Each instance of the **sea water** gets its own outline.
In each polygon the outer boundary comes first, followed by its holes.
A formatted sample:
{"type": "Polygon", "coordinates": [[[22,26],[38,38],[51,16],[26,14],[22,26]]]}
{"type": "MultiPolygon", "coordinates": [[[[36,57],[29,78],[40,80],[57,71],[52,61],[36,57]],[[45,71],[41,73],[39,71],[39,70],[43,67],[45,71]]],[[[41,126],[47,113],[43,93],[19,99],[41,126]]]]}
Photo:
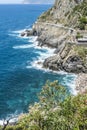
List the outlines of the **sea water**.
{"type": "Polygon", "coordinates": [[[20,35],[21,32],[26,29],[31,29],[32,26],[40,14],[47,10],[47,9],[51,7],[51,5],[0,5],[0,120],[5,119],[10,116],[15,117],[21,113],[28,112],[29,105],[33,104],[33,103],[38,101],[37,95],[41,90],[42,86],[44,85],[47,80],[54,81],[54,80],[58,80],[60,84],[64,85],[70,92],[76,93],[74,89],[75,75],[62,72],[53,72],[47,69],[47,70],[42,68],[42,64],[37,64],[37,62],[43,62],[46,57],[53,55],[54,49],[46,48],[48,47],[43,47],[41,48],[36,45],[38,45],[38,41],[36,41],[37,37],[26,37],[22,38],[20,35]]]}

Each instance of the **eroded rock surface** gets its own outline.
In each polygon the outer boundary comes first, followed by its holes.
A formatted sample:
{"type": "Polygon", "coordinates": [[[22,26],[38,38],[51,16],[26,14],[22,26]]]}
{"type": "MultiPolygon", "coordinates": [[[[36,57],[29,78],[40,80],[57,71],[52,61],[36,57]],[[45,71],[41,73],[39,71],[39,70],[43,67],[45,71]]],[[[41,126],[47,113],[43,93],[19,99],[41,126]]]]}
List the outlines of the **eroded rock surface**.
{"type": "Polygon", "coordinates": [[[77,78],[76,81],[76,88],[79,93],[82,93],[87,92],[87,74],[80,73],[77,78]]]}
{"type": "Polygon", "coordinates": [[[82,73],[87,73],[87,47],[81,47],[77,45],[77,41],[76,39],[78,30],[79,29],[75,27],[78,27],[79,23],[79,18],[80,14],[82,16],[86,7],[87,0],[55,0],[55,3],[53,7],[46,12],[41,15],[35,23],[32,28],[32,30],[27,30],[20,35],[23,36],[29,36],[33,35],[34,36],[38,36],[38,38],[37,40],[39,41],[38,45],[42,47],[43,46],[52,47],[50,48],[55,48],[55,55],[47,58],[44,62],[43,65],[43,67],[58,71],[59,70],[63,70],[67,72],[78,73],[84,72],[82,73]],[[83,6],[84,8],[82,8],[83,6]],[[80,10],[81,9],[81,12],[80,10]],[[82,10],[83,9],[83,12],[82,10]]]}
{"type": "Polygon", "coordinates": [[[55,70],[63,70],[67,72],[74,73],[81,73],[79,72],[87,73],[87,66],[85,66],[85,64],[87,61],[84,62],[84,61],[81,57],[74,49],[76,47],[75,44],[73,48],[73,45],[70,45],[66,44],[63,50],[61,51],[63,52],[60,52],[54,56],[48,58],[44,61],[43,66],[50,69],[55,70]]]}

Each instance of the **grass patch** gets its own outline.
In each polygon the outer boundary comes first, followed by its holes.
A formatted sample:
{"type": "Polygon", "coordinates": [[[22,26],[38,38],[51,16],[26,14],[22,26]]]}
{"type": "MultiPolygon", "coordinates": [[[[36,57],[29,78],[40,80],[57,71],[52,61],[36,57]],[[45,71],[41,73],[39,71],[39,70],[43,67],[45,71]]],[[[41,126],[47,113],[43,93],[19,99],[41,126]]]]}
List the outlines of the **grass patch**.
{"type": "Polygon", "coordinates": [[[79,56],[85,61],[87,54],[87,47],[83,47],[78,45],[79,46],[75,46],[74,49],[75,52],[78,53],[79,56]]]}
{"type": "Polygon", "coordinates": [[[76,39],[81,38],[83,38],[83,34],[82,36],[79,32],[77,32],[76,39]]]}

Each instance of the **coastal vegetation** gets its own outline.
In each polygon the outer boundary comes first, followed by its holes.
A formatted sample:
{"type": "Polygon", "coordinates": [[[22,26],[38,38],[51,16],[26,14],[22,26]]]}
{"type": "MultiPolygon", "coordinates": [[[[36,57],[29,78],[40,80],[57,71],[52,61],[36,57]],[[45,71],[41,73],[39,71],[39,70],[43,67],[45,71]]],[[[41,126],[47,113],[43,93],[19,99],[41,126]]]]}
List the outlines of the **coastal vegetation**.
{"type": "MultiPolygon", "coordinates": [[[[49,47],[50,46],[56,49],[56,54],[46,59],[43,64],[43,67],[58,71],[59,70],[63,70],[67,72],[78,73],[87,73],[87,47],[83,46],[84,45],[80,46],[79,44],[75,43],[79,38],[83,38],[83,37],[82,33],[76,31],[86,30],[87,22],[87,1],[85,0],[79,4],[78,3],[77,5],[78,1],[68,0],[64,2],[64,0],[60,0],[58,1],[56,0],[55,5],[49,10],[43,14],[39,17],[37,22],[34,26],[34,32],[35,30],[38,36],[38,41],[43,44],[40,46],[45,45],[49,47]],[[51,24],[44,24],[45,22],[54,23],[53,25],[51,24]],[[57,23],[59,23],[59,26],[54,25],[57,23]],[[68,28],[67,28],[63,25],[68,25],[68,28]],[[38,22],[42,22],[41,24],[38,22]],[[60,24],[61,22],[62,24],[61,26],[60,24]],[[76,29],[78,30],[73,30],[76,29]]],[[[51,82],[47,81],[47,82],[43,87],[41,91],[38,95],[39,100],[38,103],[34,103],[34,105],[30,106],[29,107],[29,113],[20,115],[19,118],[18,122],[14,125],[7,125],[6,129],[1,128],[1,130],[87,130],[87,93],[86,89],[84,92],[79,93],[75,96],[74,96],[68,92],[66,88],[61,85],[60,85],[58,81],[51,82]]]]}
{"type": "Polygon", "coordinates": [[[76,39],[83,38],[83,35],[82,35],[78,32],[77,31],[76,39]]]}
{"type": "MultiPolygon", "coordinates": [[[[38,103],[34,103],[34,105],[29,107],[29,113],[20,115],[18,123],[15,125],[8,125],[5,130],[87,130],[87,94],[86,90],[83,94],[77,94],[79,95],[75,96],[68,94],[67,89],[59,84],[58,81],[51,82],[47,81],[47,83],[43,86],[42,90],[38,96],[39,97],[39,101],[38,103]]],[[[2,128],[1,130],[3,130],[2,128]]]]}
{"type": "Polygon", "coordinates": [[[80,57],[86,62],[87,51],[87,47],[79,46],[75,46],[74,50],[75,50],[80,57]]]}
{"type": "Polygon", "coordinates": [[[87,1],[84,0],[82,3],[76,6],[75,7],[73,10],[73,14],[78,14],[79,15],[78,20],[78,25],[79,29],[84,30],[86,29],[87,21],[87,1]]]}

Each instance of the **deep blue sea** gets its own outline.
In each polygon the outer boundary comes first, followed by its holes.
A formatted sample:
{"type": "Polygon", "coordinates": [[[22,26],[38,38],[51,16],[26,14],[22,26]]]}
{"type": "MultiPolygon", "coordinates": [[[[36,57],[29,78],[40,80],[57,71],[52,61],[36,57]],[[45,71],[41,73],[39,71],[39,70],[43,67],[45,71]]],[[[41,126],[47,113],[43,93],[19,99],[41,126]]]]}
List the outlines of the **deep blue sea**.
{"type": "Polygon", "coordinates": [[[62,84],[66,86],[68,90],[73,91],[70,87],[70,86],[74,87],[74,81],[75,75],[63,73],[63,72],[56,73],[42,68],[41,65],[37,65],[37,61],[43,61],[44,59],[52,54],[54,50],[46,48],[43,48],[37,47],[37,44],[36,37],[22,38],[20,36],[20,32],[22,32],[22,30],[31,28],[33,23],[34,23],[40,14],[48,9],[52,5],[0,5],[0,119],[6,118],[6,117],[22,113],[28,111],[29,104],[33,104],[36,101],[38,101],[37,97],[37,93],[39,93],[40,92],[42,87],[45,83],[48,80],[52,81],[57,80],[62,84]]]}

